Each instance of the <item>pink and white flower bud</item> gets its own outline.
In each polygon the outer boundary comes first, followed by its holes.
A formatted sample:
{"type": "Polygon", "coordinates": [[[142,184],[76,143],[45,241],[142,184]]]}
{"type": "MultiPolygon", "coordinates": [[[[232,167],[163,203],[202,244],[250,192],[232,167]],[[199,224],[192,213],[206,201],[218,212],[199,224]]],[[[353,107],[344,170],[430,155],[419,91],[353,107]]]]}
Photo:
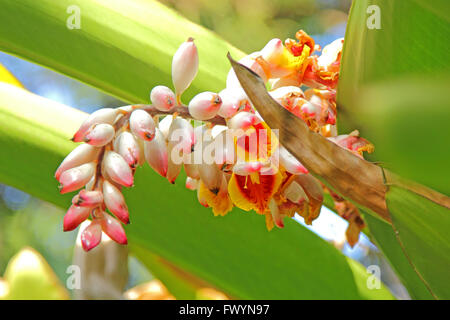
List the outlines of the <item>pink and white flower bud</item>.
{"type": "Polygon", "coordinates": [[[172,120],[171,126],[169,132],[169,146],[175,147],[181,150],[182,154],[190,154],[195,143],[195,137],[194,130],[192,126],[189,121],[180,117],[177,117],[172,120]]]}
{"type": "Polygon", "coordinates": [[[198,186],[198,180],[188,177],[187,177],[185,185],[186,188],[190,190],[196,190],[198,186]]]}
{"type": "Polygon", "coordinates": [[[188,106],[189,112],[194,119],[199,120],[208,120],[215,117],[220,108],[222,104],[222,101],[220,97],[217,93],[209,92],[203,92],[198,94],[190,101],[188,106]]]}
{"type": "Polygon", "coordinates": [[[182,164],[182,155],[177,152],[174,151],[174,147],[169,143],[168,150],[168,164],[166,177],[171,184],[174,184],[176,179],[180,173],[181,172],[182,164]],[[174,159],[174,158],[179,158],[175,160],[174,159]],[[173,156],[176,155],[175,157],[173,156]]]}
{"type": "Polygon", "coordinates": [[[88,117],[83,123],[78,131],[77,131],[72,139],[75,142],[79,142],[83,141],[83,139],[88,130],[94,125],[102,123],[107,124],[113,124],[117,117],[119,113],[119,109],[106,108],[97,110],[90,115],[88,117]]]}
{"type": "Polygon", "coordinates": [[[131,115],[129,120],[131,132],[137,137],[141,139],[146,141],[150,141],[154,138],[155,132],[155,124],[153,119],[146,111],[139,109],[133,111],[131,115]]]}
{"type": "Polygon", "coordinates": [[[87,132],[83,140],[85,142],[89,144],[97,147],[101,147],[107,144],[113,139],[115,135],[115,131],[113,126],[108,124],[97,124],[93,126],[87,131],[87,132]]]}
{"type": "Polygon", "coordinates": [[[168,115],[163,118],[163,119],[159,121],[159,123],[158,127],[161,132],[166,140],[168,140],[170,128],[172,123],[173,118],[172,115],[168,115]]]}
{"type": "Polygon", "coordinates": [[[72,205],[68,210],[64,217],[63,222],[63,230],[66,231],[71,231],[78,227],[82,222],[89,218],[90,212],[91,212],[91,208],[87,207],[83,207],[72,205]]]}
{"type": "Polygon", "coordinates": [[[262,163],[257,161],[252,161],[254,162],[238,162],[234,165],[233,170],[234,173],[238,175],[245,176],[249,175],[253,173],[258,172],[263,168],[263,164],[262,163]]]}
{"type": "Polygon", "coordinates": [[[114,145],[114,149],[117,153],[121,155],[131,168],[136,168],[141,161],[141,151],[138,142],[135,138],[130,132],[124,131],[115,139],[114,145]]]}
{"type": "Polygon", "coordinates": [[[200,178],[205,185],[209,190],[215,194],[219,192],[222,182],[223,177],[223,173],[218,167],[215,163],[207,164],[209,163],[203,163],[198,165],[198,167],[200,178]]]}
{"type": "Polygon", "coordinates": [[[192,162],[194,153],[192,153],[188,155],[189,159],[189,163],[184,162],[184,168],[187,176],[192,179],[199,179],[200,177],[198,167],[198,165],[192,162]]]}
{"type": "Polygon", "coordinates": [[[176,100],[175,95],[171,89],[165,86],[160,85],[153,88],[150,94],[150,98],[152,103],[155,108],[161,111],[168,111],[172,109],[176,104],[176,100]]]}
{"type": "Polygon", "coordinates": [[[230,129],[238,130],[239,129],[246,130],[250,128],[252,126],[260,123],[262,121],[255,114],[247,112],[239,112],[230,119],[227,124],[230,129]]]}
{"type": "Polygon", "coordinates": [[[283,196],[290,201],[296,204],[300,204],[306,200],[308,202],[308,198],[306,194],[303,189],[297,182],[293,181],[283,192],[283,196]]]}
{"type": "Polygon", "coordinates": [[[173,57],[172,64],[172,79],[174,86],[176,95],[179,96],[188,88],[195,77],[197,75],[199,62],[197,47],[195,46],[193,38],[189,38],[187,41],[180,45],[173,57]]]}
{"type": "Polygon", "coordinates": [[[291,153],[287,150],[284,147],[280,146],[279,151],[279,155],[280,163],[286,170],[288,172],[295,175],[308,173],[308,171],[291,153]]]}
{"type": "Polygon", "coordinates": [[[284,225],[282,215],[281,215],[277,204],[273,198],[272,198],[269,203],[269,208],[275,225],[279,228],[284,228],[284,225]]]}
{"type": "Polygon", "coordinates": [[[62,173],[59,178],[60,186],[60,193],[63,194],[77,190],[81,188],[87,184],[93,176],[95,172],[96,166],[96,162],[89,162],[91,163],[84,164],[67,170],[62,173]]]}
{"type": "Polygon", "coordinates": [[[62,162],[58,168],[55,173],[55,177],[58,181],[62,172],[67,170],[81,165],[85,163],[90,162],[94,160],[99,156],[100,149],[95,147],[88,144],[81,144],[74,149],[62,162]]]}
{"type": "Polygon", "coordinates": [[[109,181],[105,180],[103,184],[103,194],[104,202],[108,210],[112,213],[121,221],[125,224],[129,224],[129,212],[123,195],[119,189],[111,183],[109,181]]]}
{"type": "Polygon", "coordinates": [[[230,118],[236,114],[239,110],[246,108],[250,108],[250,102],[244,90],[240,87],[234,87],[230,88],[227,88],[218,93],[222,100],[222,104],[217,114],[225,118],[230,118]]]}
{"type": "Polygon", "coordinates": [[[102,230],[113,240],[118,243],[123,245],[127,244],[127,238],[124,230],[120,222],[105,212],[102,212],[102,217],[100,218],[101,226],[102,230]]]}
{"type": "Polygon", "coordinates": [[[149,165],[158,173],[162,176],[166,178],[168,167],[168,154],[167,145],[164,137],[161,131],[157,127],[155,131],[155,138],[151,141],[146,141],[144,144],[144,150],[145,158],[149,165]]]}
{"type": "MultiPolygon", "coordinates": [[[[258,63],[257,58],[261,56],[261,52],[255,52],[239,60],[239,63],[243,65],[251,70],[260,76],[264,83],[266,83],[268,78],[262,66],[258,63]]],[[[240,83],[233,69],[231,68],[227,76],[226,85],[227,88],[241,87],[240,83]]]]}
{"type": "Polygon", "coordinates": [[[89,251],[94,248],[101,242],[102,232],[102,227],[99,220],[95,219],[82,231],[81,236],[81,240],[82,246],[85,251],[89,251]]]}
{"type": "Polygon", "coordinates": [[[130,188],[133,184],[133,176],[132,171],[127,163],[122,156],[117,153],[113,151],[106,151],[103,162],[103,168],[110,179],[115,182],[119,184],[130,188]]]}
{"type": "Polygon", "coordinates": [[[101,205],[103,202],[103,196],[102,192],[96,190],[90,191],[83,189],[77,195],[73,197],[72,202],[75,206],[88,207],[92,208],[101,205]]]}

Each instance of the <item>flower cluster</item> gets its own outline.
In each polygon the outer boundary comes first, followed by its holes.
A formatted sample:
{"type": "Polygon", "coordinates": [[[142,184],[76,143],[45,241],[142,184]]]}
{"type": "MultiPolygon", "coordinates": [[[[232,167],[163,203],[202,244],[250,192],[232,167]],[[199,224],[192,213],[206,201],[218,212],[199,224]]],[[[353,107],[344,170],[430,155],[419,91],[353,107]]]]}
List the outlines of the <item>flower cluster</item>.
{"type": "MultiPolygon", "coordinates": [[[[318,217],[323,200],[323,185],[294,157],[278,142],[276,128],[269,128],[252,105],[232,69],[227,76],[226,87],[218,93],[210,92],[198,93],[186,106],[181,103],[181,95],[190,85],[198,72],[198,52],[191,37],[180,46],[173,58],[172,67],[173,91],[165,86],[156,86],[150,93],[151,105],[133,105],[114,109],[104,108],[91,114],[72,138],[74,142],[83,142],[66,157],[57,170],[55,176],[60,183],[60,193],[67,193],[83,188],[72,200],[72,204],[64,218],[64,231],[73,230],[82,222],[90,217],[92,222],[81,234],[83,248],[88,251],[98,245],[103,231],[116,242],[126,245],[127,241],[122,224],[129,224],[129,212],[120,188],[132,186],[135,169],[146,162],[161,176],[173,184],[184,167],[187,176],[186,187],[196,191],[198,200],[204,207],[211,207],[214,215],[224,216],[235,206],[247,211],[253,210],[259,214],[265,215],[267,228],[283,227],[283,219],[299,213],[309,225],[318,217]]],[[[372,151],[373,146],[355,132],[338,137],[336,127],[336,89],[339,73],[343,39],[337,40],[324,48],[320,56],[312,54],[320,49],[306,33],[298,31],[295,40],[289,39],[284,42],[278,39],[271,40],[261,51],[253,53],[238,61],[260,76],[270,89],[269,93],[280,105],[305,121],[311,130],[321,134],[342,147],[362,157],[363,151],[372,151]]]]}

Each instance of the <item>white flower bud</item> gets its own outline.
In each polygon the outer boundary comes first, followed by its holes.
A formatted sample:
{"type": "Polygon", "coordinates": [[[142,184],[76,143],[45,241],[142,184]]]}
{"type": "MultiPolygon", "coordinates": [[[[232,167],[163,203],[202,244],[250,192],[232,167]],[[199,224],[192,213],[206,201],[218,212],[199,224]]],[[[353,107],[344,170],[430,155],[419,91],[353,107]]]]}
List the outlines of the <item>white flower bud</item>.
{"type": "Polygon", "coordinates": [[[221,184],[222,184],[223,173],[218,167],[215,163],[207,164],[209,163],[203,163],[198,165],[198,169],[200,177],[200,178],[205,185],[209,190],[215,194],[219,192],[221,184]]]}
{"type": "Polygon", "coordinates": [[[100,149],[95,147],[88,144],[81,144],[75,148],[72,152],[67,155],[58,168],[55,173],[55,177],[58,181],[61,173],[69,169],[76,167],[85,163],[90,162],[96,159],[99,155],[100,149]]]}
{"type": "Polygon", "coordinates": [[[295,175],[308,173],[308,170],[287,150],[284,147],[280,146],[279,151],[279,157],[280,163],[286,170],[288,172],[295,175]]]}
{"type": "Polygon", "coordinates": [[[123,195],[120,190],[107,180],[106,179],[103,183],[103,196],[105,204],[109,211],[115,215],[119,220],[126,224],[130,223],[129,222],[129,212],[123,195]]]}
{"type": "Polygon", "coordinates": [[[221,107],[222,101],[219,95],[215,93],[209,92],[203,92],[198,94],[190,101],[188,106],[189,112],[195,120],[208,120],[214,117],[217,113],[221,107]]]}
{"type": "Polygon", "coordinates": [[[163,118],[163,119],[159,121],[159,126],[158,126],[165,139],[168,140],[169,134],[169,132],[173,118],[172,115],[168,115],[163,118]]]}
{"type": "Polygon", "coordinates": [[[60,176],[59,182],[61,183],[60,189],[60,193],[62,194],[74,191],[81,188],[87,184],[95,173],[96,165],[95,161],[85,164],[67,170],[63,172],[60,176]]]}
{"type": "Polygon", "coordinates": [[[161,131],[157,127],[155,131],[155,138],[151,141],[146,141],[144,144],[144,150],[145,158],[149,165],[158,173],[162,176],[166,178],[168,167],[168,152],[166,142],[164,137],[161,131]]]}
{"type": "Polygon", "coordinates": [[[187,177],[185,185],[186,188],[190,190],[196,190],[198,186],[198,180],[194,179],[190,177],[187,177]]]}
{"type": "Polygon", "coordinates": [[[131,170],[129,166],[122,156],[117,153],[113,151],[107,151],[104,156],[103,164],[103,168],[110,179],[115,182],[119,184],[130,188],[133,184],[133,175],[131,170]]]}
{"type": "Polygon", "coordinates": [[[146,141],[150,141],[154,138],[155,132],[155,124],[153,119],[146,111],[139,109],[133,111],[131,115],[129,120],[131,132],[137,137],[141,139],[146,141]]]}
{"type": "Polygon", "coordinates": [[[222,104],[217,114],[225,118],[230,118],[236,114],[241,109],[250,106],[250,102],[244,90],[240,87],[233,87],[231,88],[227,88],[218,93],[222,100],[222,104]]]}
{"type": "Polygon", "coordinates": [[[115,132],[115,131],[113,126],[108,124],[97,124],[93,126],[87,131],[87,132],[83,140],[85,142],[89,144],[97,147],[101,147],[107,144],[114,138],[115,132]]]}
{"type": "Polygon", "coordinates": [[[121,155],[131,168],[135,168],[140,162],[141,152],[139,144],[135,138],[130,132],[124,131],[115,139],[114,145],[114,149],[117,153],[121,155]]]}
{"type": "Polygon", "coordinates": [[[175,95],[170,88],[160,85],[155,87],[154,87],[151,92],[150,97],[152,103],[155,108],[161,111],[168,111],[173,108],[176,104],[176,100],[175,95]]]}
{"type": "Polygon", "coordinates": [[[193,38],[189,38],[187,41],[180,45],[173,57],[172,64],[172,79],[174,86],[176,95],[179,96],[187,89],[197,74],[198,70],[198,66],[199,62],[197,49],[194,43],[193,38]]]}
{"type": "Polygon", "coordinates": [[[192,126],[189,121],[180,117],[177,117],[172,120],[171,126],[169,132],[169,144],[180,149],[182,153],[189,154],[192,150],[192,148],[195,143],[195,139],[194,130],[192,126]]]}
{"type": "Polygon", "coordinates": [[[74,205],[84,207],[95,207],[101,205],[103,202],[103,194],[99,191],[95,190],[93,191],[89,191],[85,189],[83,189],[77,195],[73,197],[72,202],[74,205]]]}
{"type": "Polygon", "coordinates": [[[81,142],[83,139],[86,133],[93,125],[102,123],[107,124],[113,124],[117,117],[119,113],[119,109],[105,108],[97,110],[90,115],[88,117],[83,123],[80,128],[75,134],[72,140],[75,142],[81,142]]]}
{"type": "Polygon", "coordinates": [[[245,130],[249,128],[254,125],[259,124],[261,121],[255,114],[247,112],[239,112],[231,118],[228,122],[228,127],[235,130],[240,129],[245,130]]]}

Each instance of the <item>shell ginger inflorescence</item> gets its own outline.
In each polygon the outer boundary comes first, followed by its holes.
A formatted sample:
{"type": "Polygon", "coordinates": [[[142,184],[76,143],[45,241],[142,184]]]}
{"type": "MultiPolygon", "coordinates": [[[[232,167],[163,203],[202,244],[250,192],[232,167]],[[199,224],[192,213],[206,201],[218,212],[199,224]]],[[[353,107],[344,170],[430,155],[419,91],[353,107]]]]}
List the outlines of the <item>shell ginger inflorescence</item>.
{"type": "MultiPolygon", "coordinates": [[[[127,239],[122,224],[129,224],[129,213],[121,188],[132,186],[136,167],[146,162],[161,176],[173,184],[183,167],[187,175],[186,188],[196,191],[198,200],[204,207],[211,207],[214,215],[223,216],[236,207],[264,215],[268,230],[276,226],[283,229],[285,217],[293,217],[296,212],[309,224],[318,217],[322,205],[324,189],[334,198],[337,212],[349,221],[347,239],[351,245],[355,244],[364,225],[356,207],[325,188],[309,171],[278,142],[276,128],[269,128],[256,111],[232,69],[228,74],[225,88],[220,92],[200,92],[186,106],[181,103],[181,95],[190,85],[198,71],[198,51],[191,37],[180,46],[174,55],[172,65],[173,90],[160,84],[150,92],[151,105],[131,105],[114,109],[104,108],[90,114],[73,137],[73,142],[82,142],[64,159],[54,175],[60,183],[60,193],[66,193],[82,189],[73,199],[63,223],[65,231],[73,230],[83,221],[90,218],[92,223],[81,234],[83,249],[89,250],[100,244],[102,231],[119,244],[127,244],[127,239]]],[[[355,131],[347,135],[337,135],[336,122],[336,88],[338,82],[343,39],[338,39],[323,49],[321,55],[312,54],[321,50],[305,32],[298,31],[295,40],[287,39],[284,43],[278,39],[271,39],[264,48],[241,59],[240,63],[259,75],[269,88],[271,96],[284,108],[305,121],[309,128],[360,157],[364,151],[372,151],[373,147],[355,131]]]]}

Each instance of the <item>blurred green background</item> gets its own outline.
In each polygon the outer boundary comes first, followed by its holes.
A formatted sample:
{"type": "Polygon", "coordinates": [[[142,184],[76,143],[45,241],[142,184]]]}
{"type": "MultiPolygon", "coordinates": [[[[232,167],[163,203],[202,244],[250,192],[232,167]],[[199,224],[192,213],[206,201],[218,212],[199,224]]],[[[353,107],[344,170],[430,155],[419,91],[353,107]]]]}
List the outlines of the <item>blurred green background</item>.
{"type": "MultiPolygon", "coordinates": [[[[212,30],[238,48],[248,53],[259,50],[272,38],[294,38],[296,31],[302,29],[311,34],[319,45],[323,46],[344,35],[351,0],[245,0],[218,1],[198,0],[162,0],[161,2],[172,8],[192,21],[212,30]]],[[[25,246],[31,246],[43,255],[61,281],[65,283],[67,276],[66,269],[71,263],[76,232],[62,233],[62,210],[6,185],[0,185],[0,278],[4,272],[10,258],[25,246]]],[[[115,107],[123,103],[79,82],[18,58],[0,52],[0,62],[15,75],[28,90],[37,94],[89,112],[101,107],[115,107]]],[[[333,242],[346,254],[366,265],[375,264],[380,265],[382,270],[382,279],[399,298],[409,298],[408,294],[395,276],[377,248],[365,236],[353,250],[343,242],[346,222],[324,209],[323,215],[314,223],[312,229],[325,238],[333,242]]],[[[151,274],[135,259],[131,257],[129,263],[130,275],[127,288],[151,279],[151,274]]]]}

